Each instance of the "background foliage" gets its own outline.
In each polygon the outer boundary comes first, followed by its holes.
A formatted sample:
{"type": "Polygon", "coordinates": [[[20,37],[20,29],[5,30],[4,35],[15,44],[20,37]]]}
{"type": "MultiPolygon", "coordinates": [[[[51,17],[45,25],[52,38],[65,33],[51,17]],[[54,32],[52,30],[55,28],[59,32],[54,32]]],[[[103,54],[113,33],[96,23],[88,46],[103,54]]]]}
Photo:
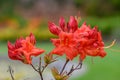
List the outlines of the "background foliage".
{"type": "MultiPolygon", "coordinates": [[[[0,40],[3,41],[7,41],[8,39],[13,40],[14,40],[20,36],[22,35],[25,36],[29,34],[31,32],[33,32],[37,38],[38,39],[45,40],[49,40],[50,37],[54,37],[53,36],[48,30],[48,21],[53,20],[50,18],[45,16],[53,15],[57,17],[53,22],[57,23],[59,20],[59,13],[57,16],[56,14],[60,12],[59,10],[51,11],[55,13],[51,14],[48,7],[47,9],[46,7],[48,6],[45,6],[42,10],[44,10],[44,9],[50,13],[43,16],[41,13],[42,11],[41,11],[39,15],[38,15],[36,11],[35,12],[33,16],[31,15],[26,17],[26,15],[29,15],[29,13],[27,13],[28,10],[32,13],[34,6],[38,4],[36,3],[44,2],[44,4],[47,4],[48,0],[44,1],[40,0],[26,0],[28,1],[20,0],[11,0],[13,1],[7,0],[0,0],[0,8],[1,6],[0,13],[0,30],[1,34],[0,35],[0,40]],[[18,11],[19,10],[21,11],[18,11]]],[[[67,6],[71,5],[75,8],[72,10],[77,11],[75,10],[79,11],[80,10],[82,15],[81,16],[83,15],[81,24],[80,25],[85,21],[93,27],[93,26],[97,26],[105,37],[110,38],[114,36],[115,36],[116,39],[120,35],[118,29],[120,29],[120,22],[119,24],[120,18],[120,0],[52,0],[53,4],[57,5],[57,6],[58,9],[62,9],[67,6]],[[62,4],[62,8],[60,7],[62,4]]],[[[71,15],[74,12],[67,13],[67,15],[69,15],[71,15]]],[[[67,20],[70,18],[65,16],[66,20],[67,20]]],[[[65,12],[64,14],[61,14],[62,16],[66,15],[65,12]]]]}

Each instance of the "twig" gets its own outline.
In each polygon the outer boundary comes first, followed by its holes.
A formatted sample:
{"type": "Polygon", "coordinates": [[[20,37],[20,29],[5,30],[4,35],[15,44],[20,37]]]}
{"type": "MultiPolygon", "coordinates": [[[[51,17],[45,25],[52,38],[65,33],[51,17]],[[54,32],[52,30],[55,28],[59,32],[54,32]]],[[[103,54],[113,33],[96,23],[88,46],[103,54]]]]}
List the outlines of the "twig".
{"type": "Polygon", "coordinates": [[[73,71],[77,70],[82,68],[82,61],[80,59],[80,61],[76,67],[74,69],[74,65],[73,64],[70,70],[67,75],[69,76],[73,71]]]}
{"type": "Polygon", "coordinates": [[[48,65],[47,63],[44,67],[43,65],[43,69],[41,70],[42,74],[43,72],[48,65]]]}
{"type": "Polygon", "coordinates": [[[61,75],[64,70],[66,66],[69,61],[69,59],[66,59],[66,61],[60,73],[61,75]]]}
{"type": "Polygon", "coordinates": [[[41,56],[39,62],[39,66],[38,70],[41,71],[41,56]]]}
{"type": "Polygon", "coordinates": [[[74,68],[74,66],[73,64],[70,70],[67,75],[70,75],[74,68]]]}
{"type": "Polygon", "coordinates": [[[14,80],[15,80],[13,76],[13,71],[11,67],[12,66],[7,67],[10,68],[8,70],[11,76],[11,79],[14,80]]]}
{"type": "Polygon", "coordinates": [[[32,68],[37,72],[40,72],[32,65],[34,64],[31,64],[32,68]]]}
{"type": "Polygon", "coordinates": [[[37,70],[31,63],[32,68],[37,72],[39,73],[41,80],[43,80],[43,78],[41,70],[37,70]]]}

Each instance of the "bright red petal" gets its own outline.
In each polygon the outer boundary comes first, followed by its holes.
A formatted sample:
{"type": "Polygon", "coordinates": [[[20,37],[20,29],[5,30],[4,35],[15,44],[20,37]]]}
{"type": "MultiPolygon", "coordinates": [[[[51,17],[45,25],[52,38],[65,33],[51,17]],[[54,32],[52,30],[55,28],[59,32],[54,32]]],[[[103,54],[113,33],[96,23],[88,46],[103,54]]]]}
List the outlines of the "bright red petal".
{"type": "Polygon", "coordinates": [[[43,53],[44,51],[45,53],[45,50],[37,48],[33,48],[30,54],[32,56],[37,56],[43,53]]]}

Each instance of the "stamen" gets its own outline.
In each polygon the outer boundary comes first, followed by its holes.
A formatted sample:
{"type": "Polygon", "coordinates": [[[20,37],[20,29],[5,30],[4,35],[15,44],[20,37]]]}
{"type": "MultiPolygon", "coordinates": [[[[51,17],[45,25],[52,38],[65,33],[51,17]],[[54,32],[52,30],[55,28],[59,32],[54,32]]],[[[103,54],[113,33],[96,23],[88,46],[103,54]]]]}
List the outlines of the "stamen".
{"type": "Polygon", "coordinates": [[[113,46],[115,44],[116,40],[112,41],[112,42],[109,46],[103,47],[105,48],[109,48],[113,46]]]}
{"type": "Polygon", "coordinates": [[[81,19],[81,17],[79,16],[77,17],[76,15],[75,18],[78,24],[80,23],[81,19]]]}

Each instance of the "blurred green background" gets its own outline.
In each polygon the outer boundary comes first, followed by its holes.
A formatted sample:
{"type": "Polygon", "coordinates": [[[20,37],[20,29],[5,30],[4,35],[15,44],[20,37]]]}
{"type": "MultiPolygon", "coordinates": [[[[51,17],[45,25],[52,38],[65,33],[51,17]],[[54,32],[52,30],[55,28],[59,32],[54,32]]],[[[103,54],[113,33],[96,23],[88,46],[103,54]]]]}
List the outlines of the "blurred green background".
{"type": "Polygon", "coordinates": [[[54,22],[58,25],[59,18],[62,16],[68,21],[69,20],[69,16],[81,16],[82,20],[80,23],[80,26],[84,21],[89,25],[90,23],[91,27],[98,26],[99,30],[102,32],[103,38],[103,39],[108,45],[115,39],[117,40],[116,45],[111,48],[106,50],[108,54],[104,59],[98,58],[94,58],[94,64],[91,63],[91,59],[89,56],[84,62],[87,66],[88,67],[88,71],[84,74],[82,76],[78,76],[75,80],[120,80],[120,68],[119,70],[120,64],[120,60],[119,55],[120,57],[120,51],[118,51],[120,47],[120,43],[119,45],[120,39],[120,0],[0,0],[0,56],[7,56],[7,41],[14,41],[21,36],[25,36],[32,32],[35,36],[37,40],[38,44],[37,44],[40,48],[41,46],[49,51],[53,48],[51,48],[52,44],[51,44],[49,39],[52,37],[56,37],[49,32],[48,27],[48,21],[50,21],[54,22]],[[38,45],[40,41],[42,45],[40,46],[38,45]]]}

